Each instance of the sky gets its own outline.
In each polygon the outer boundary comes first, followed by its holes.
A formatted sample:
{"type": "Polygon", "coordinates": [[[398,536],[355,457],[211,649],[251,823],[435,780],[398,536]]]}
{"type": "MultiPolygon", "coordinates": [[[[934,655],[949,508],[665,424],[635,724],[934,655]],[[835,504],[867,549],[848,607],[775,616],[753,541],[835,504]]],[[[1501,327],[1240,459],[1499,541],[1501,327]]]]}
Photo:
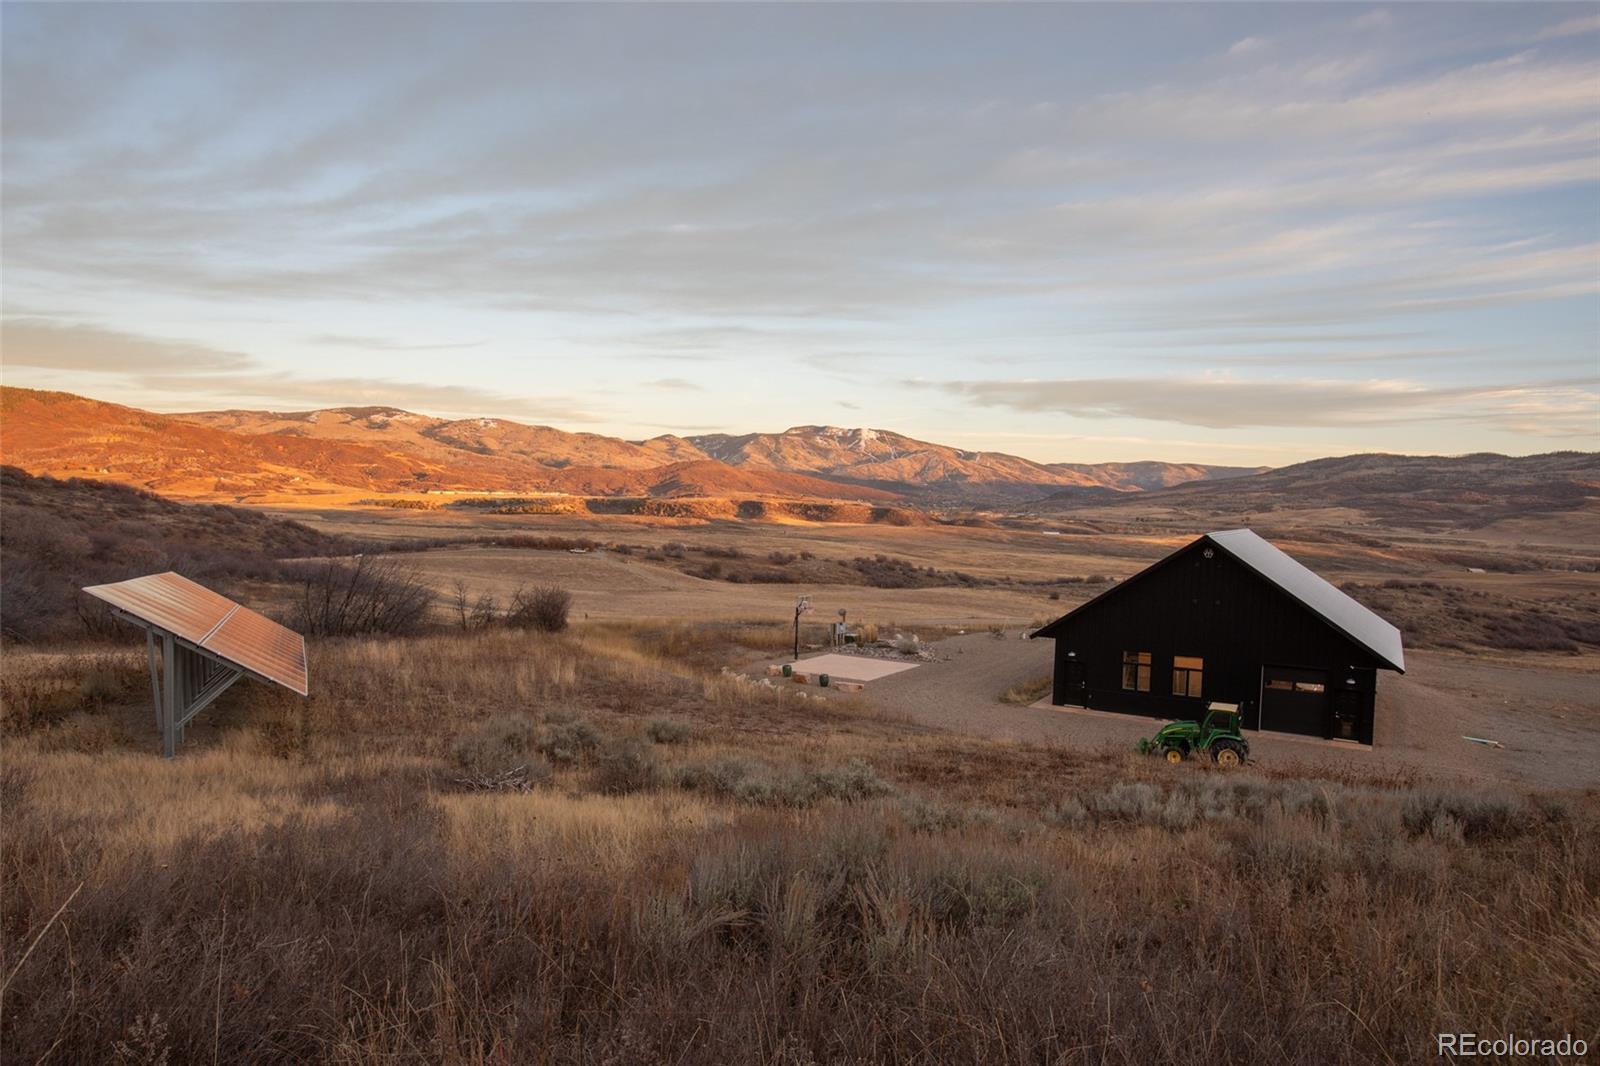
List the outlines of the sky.
{"type": "Polygon", "coordinates": [[[449,417],[496,416],[627,437],[861,425],[1047,461],[1160,460],[1273,465],[1359,451],[1527,453],[1600,447],[1600,15],[1596,5],[751,5],[5,4],[0,9],[0,380],[162,410],[390,405],[449,417]]]}

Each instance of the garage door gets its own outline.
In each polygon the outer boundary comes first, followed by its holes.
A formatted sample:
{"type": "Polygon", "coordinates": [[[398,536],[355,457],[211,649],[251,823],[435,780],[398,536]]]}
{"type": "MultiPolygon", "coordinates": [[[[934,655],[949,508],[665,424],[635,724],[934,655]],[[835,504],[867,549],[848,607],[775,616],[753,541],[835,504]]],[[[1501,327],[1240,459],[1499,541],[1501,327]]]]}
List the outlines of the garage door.
{"type": "Polygon", "coordinates": [[[1330,719],[1330,695],[1326,672],[1295,668],[1268,666],[1263,669],[1263,686],[1261,708],[1261,729],[1317,736],[1328,736],[1330,719]]]}

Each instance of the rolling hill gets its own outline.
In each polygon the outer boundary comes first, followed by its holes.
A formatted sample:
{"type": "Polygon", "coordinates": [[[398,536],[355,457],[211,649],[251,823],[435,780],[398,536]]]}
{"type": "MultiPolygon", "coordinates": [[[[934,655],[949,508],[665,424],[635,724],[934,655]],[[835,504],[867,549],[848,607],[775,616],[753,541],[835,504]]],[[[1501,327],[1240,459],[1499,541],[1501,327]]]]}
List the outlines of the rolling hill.
{"type": "MultiPolygon", "coordinates": [[[[1097,492],[1141,491],[1194,480],[1234,477],[1261,469],[1152,462],[1096,464],[1044,464],[999,452],[969,451],[923,441],[886,430],[809,425],[793,427],[780,433],[665,435],[634,442],[588,433],[576,433],[493,418],[451,420],[432,418],[393,408],[355,407],[302,412],[230,411],[172,415],[187,422],[239,433],[355,442],[406,451],[442,463],[461,460],[463,452],[482,459],[509,460],[551,469],[586,468],[576,484],[634,486],[616,491],[638,491],[639,480],[599,475],[601,469],[643,471],[672,464],[712,462],[753,472],[807,475],[838,483],[828,494],[865,498],[864,488],[937,502],[972,503],[1026,500],[1063,489],[1097,492]]],[[[802,492],[795,482],[762,490],[759,476],[737,491],[802,492]]],[[[803,493],[816,496],[825,491],[812,484],[803,493]]],[[[708,480],[733,483],[724,472],[708,480]]],[[[710,468],[700,467],[698,477],[707,477],[710,468]]]]}
{"type": "Polygon", "coordinates": [[[839,480],[895,487],[901,491],[958,499],[1027,500],[1052,491],[1065,489],[1093,492],[1139,491],[1199,478],[1226,478],[1261,469],[1152,462],[1099,464],[1044,464],[1004,453],[966,450],[919,440],[886,430],[824,426],[797,426],[783,432],[738,435],[714,434],[688,438],[689,442],[714,459],[735,465],[811,473],[839,480]]]}
{"type": "Polygon", "coordinates": [[[1367,521],[1421,529],[1471,529],[1501,521],[1600,508],[1600,453],[1555,452],[1521,457],[1482,453],[1454,457],[1362,454],[1313,460],[1226,481],[1191,482],[1130,497],[1088,499],[1069,492],[1057,493],[1033,506],[1038,511],[1164,514],[1206,522],[1238,522],[1246,517],[1318,515],[1325,520],[1367,521]]]}
{"type": "Polygon", "coordinates": [[[532,426],[497,418],[445,420],[389,407],[347,407],[298,412],[232,410],[169,415],[184,422],[251,436],[269,435],[308,440],[327,440],[379,446],[443,462],[460,461],[467,457],[499,458],[556,469],[583,466],[648,469],[672,462],[707,458],[696,449],[663,458],[665,452],[598,434],[568,432],[544,426],[532,426]]]}
{"type": "Polygon", "coordinates": [[[959,505],[1014,504],[1065,490],[1076,495],[1139,492],[1190,481],[1235,477],[1252,471],[1242,468],[1166,463],[1044,464],[1004,453],[962,450],[876,429],[805,425],[774,433],[661,436],[638,442],[493,418],[442,419],[388,407],[348,407],[296,412],[233,410],[162,415],[67,394],[6,387],[3,392],[5,422],[0,438],[9,462],[34,473],[112,479],[177,497],[236,500],[262,497],[448,490],[460,493],[566,492],[574,495],[675,497],[740,495],[959,505]]]}
{"type": "Polygon", "coordinates": [[[172,497],[241,500],[269,495],[310,496],[346,492],[564,492],[576,495],[661,497],[740,495],[883,502],[900,499],[893,491],[784,472],[740,469],[701,456],[676,462],[625,441],[489,419],[450,422],[386,408],[350,408],[286,416],[267,412],[223,412],[171,417],[68,394],[6,387],[0,390],[0,450],[6,462],[32,474],[100,479],[134,485],[172,497]]]}

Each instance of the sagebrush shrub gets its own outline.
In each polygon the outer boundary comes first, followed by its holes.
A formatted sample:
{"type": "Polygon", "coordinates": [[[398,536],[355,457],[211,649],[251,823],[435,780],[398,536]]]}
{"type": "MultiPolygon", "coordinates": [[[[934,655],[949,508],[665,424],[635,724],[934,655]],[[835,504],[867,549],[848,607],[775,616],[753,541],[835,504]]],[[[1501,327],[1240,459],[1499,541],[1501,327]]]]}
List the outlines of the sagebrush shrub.
{"type": "Polygon", "coordinates": [[[80,684],[80,693],[85,701],[95,704],[101,704],[117,698],[123,694],[124,688],[121,678],[109,669],[95,668],[85,675],[80,684]]]}
{"type": "Polygon", "coordinates": [[[1458,825],[1460,838],[1470,841],[1490,840],[1515,836],[1528,830],[1533,820],[1529,812],[1519,801],[1503,796],[1437,792],[1416,792],[1408,795],[1401,809],[1401,823],[1412,836],[1435,835],[1436,824],[1445,830],[1448,838],[1456,835],[1440,817],[1448,818],[1458,825]]]}
{"type": "Polygon", "coordinates": [[[665,719],[652,719],[646,726],[646,733],[652,741],[661,744],[680,744],[688,741],[693,736],[693,729],[688,723],[665,719]]]}
{"type": "Polygon", "coordinates": [[[592,783],[598,791],[610,794],[625,794],[655,788],[661,781],[661,771],[655,755],[647,745],[634,738],[614,740],[601,749],[596,759],[592,783]]]}
{"type": "Polygon", "coordinates": [[[864,762],[856,759],[836,766],[808,769],[787,768],[779,769],[742,759],[724,757],[710,763],[680,767],[673,776],[674,783],[682,788],[730,797],[757,806],[806,808],[828,799],[835,799],[847,802],[889,794],[894,789],[864,762]]]}
{"type": "Polygon", "coordinates": [[[533,748],[538,734],[537,726],[533,719],[525,715],[500,715],[457,737],[452,746],[452,753],[456,762],[463,770],[476,774],[501,773],[530,762],[534,756],[533,748]]]}
{"type": "Polygon", "coordinates": [[[586,719],[578,718],[552,725],[540,733],[536,742],[537,750],[555,763],[570,763],[577,762],[597,747],[603,738],[601,732],[586,719]]]}

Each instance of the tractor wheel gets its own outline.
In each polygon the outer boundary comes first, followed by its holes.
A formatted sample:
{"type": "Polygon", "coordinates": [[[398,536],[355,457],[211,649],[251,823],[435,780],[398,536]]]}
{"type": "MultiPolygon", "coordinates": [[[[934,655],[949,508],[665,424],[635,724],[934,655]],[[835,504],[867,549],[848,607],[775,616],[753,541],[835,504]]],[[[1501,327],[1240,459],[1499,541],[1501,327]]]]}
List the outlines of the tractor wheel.
{"type": "Polygon", "coordinates": [[[1224,768],[1230,768],[1237,767],[1242,761],[1242,756],[1237,746],[1227,743],[1220,743],[1213,746],[1212,757],[1217,765],[1224,768]]]}
{"type": "Polygon", "coordinates": [[[1180,748],[1174,747],[1166,747],[1163,752],[1164,757],[1167,762],[1174,765],[1181,763],[1185,759],[1185,754],[1180,748]]]}

